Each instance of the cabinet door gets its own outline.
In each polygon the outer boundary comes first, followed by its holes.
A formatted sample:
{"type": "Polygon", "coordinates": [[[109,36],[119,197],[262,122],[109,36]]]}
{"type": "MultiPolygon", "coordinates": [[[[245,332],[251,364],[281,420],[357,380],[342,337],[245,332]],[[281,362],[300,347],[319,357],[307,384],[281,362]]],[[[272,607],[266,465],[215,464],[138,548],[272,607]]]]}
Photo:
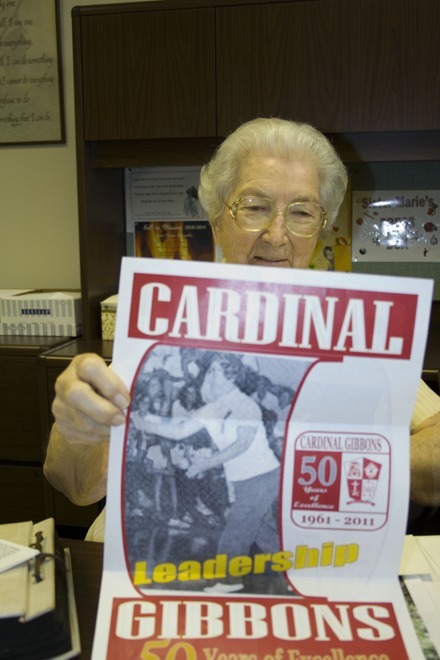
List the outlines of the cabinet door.
{"type": "Polygon", "coordinates": [[[440,2],[436,0],[317,0],[305,2],[295,2],[219,8],[217,25],[218,53],[218,132],[223,136],[242,122],[259,115],[278,116],[311,123],[327,133],[435,130],[440,129],[440,40],[437,32],[440,21],[440,2]]]}
{"type": "Polygon", "coordinates": [[[334,132],[354,130],[352,104],[356,77],[353,67],[353,55],[355,47],[355,27],[358,19],[358,3],[354,0],[318,0],[311,2],[296,2],[217,8],[218,124],[219,135],[225,135],[242,122],[260,115],[275,116],[313,123],[323,131],[334,132]]]}
{"type": "Polygon", "coordinates": [[[0,405],[1,433],[1,440],[0,459],[12,461],[37,462],[42,463],[42,443],[40,421],[39,394],[37,357],[0,356],[0,390],[2,394],[0,405]]]}
{"type": "Polygon", "coordinates": [[[214,8],[201,9],[137,11],[87,16],[81,18],[81,54],[82,62],[85,140],[99,140],[197,137],[215,135],[215,71],[214,8]]]}
{"type": "Polygon", "coordinates": [[[16,465],[0,465],[0,524],[30,520],[37,522],[43,519],[47,516],[45,484],[41,467],[32,467],[16,465]]]}
{"type": "Polygon", "coordinates": [[[390,131],[435,130],[440,129],[440,2],[436,0],[361,0],[361,7],[357,57],[358,63],[360,97],[357,106],[360,130],[390,131]]]}

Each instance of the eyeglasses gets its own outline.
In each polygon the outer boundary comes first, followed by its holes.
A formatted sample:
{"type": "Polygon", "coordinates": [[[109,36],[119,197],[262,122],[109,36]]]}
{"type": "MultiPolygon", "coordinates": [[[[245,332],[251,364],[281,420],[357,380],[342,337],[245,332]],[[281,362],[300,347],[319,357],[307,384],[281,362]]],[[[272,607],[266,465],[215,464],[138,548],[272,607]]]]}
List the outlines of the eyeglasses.
{"type": "Polygon", "coordinates": [[[229,209],[231,216],[240,228],[253,232],[261,231],[267,228],[278,214],[283,215],[287,229],[296,236],[306,238],[316,235],[327,224],[327,210],[317,203],[313,202],[292,202],[283,210],[277,209],[273,200],[263,197],[241,197],[230,205],[225,202],[225,206],[229,209]]]}

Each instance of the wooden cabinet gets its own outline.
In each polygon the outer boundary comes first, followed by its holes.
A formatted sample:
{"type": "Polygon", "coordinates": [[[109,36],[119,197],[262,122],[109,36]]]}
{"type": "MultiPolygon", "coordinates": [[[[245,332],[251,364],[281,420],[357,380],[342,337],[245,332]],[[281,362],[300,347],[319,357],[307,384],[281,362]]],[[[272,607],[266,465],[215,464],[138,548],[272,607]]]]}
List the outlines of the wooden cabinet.
{"type": "Polygon", "coordinates": [[[215,134],[215,59],[214,8],[165,10],[141,11],[141,4],[139,11],[104,14],[82,18],[81,25],[82,90],[84,100],[84,139],[97,140],[196,137],[215,134]]]}
{"type": "Polygon", "coordinates": [[[0,462],[0,523],[20,522],[30,520],[37,522],[51,514],[47,512],[50,495],[43,474],[41,465],[27,465],[18,463],[10,464],[4,464],[0,462]]]}
{"type": "Polygon", "coordinates": [[[311,0],[283,2],[254,0],[193,2],[185,0],[176,9],[176,2],[165,1],[75,9],[76,41],[75,55],[81,66],[81,88],[85,140],[122,140],[195,138],[226,135],[241,122],[259,115],[282,116],[312,123],[327,133],[436,130],[440,128],[440,98],[438,86],[440,3],[436,0],[311,0]]]}
{"type": "Polygon", "coordinates": [[[325,132],[344,132],[360,129],[353,124],[354,90],[356,75],[353,63],[357,45],[355,27],[359,14],[359,3],[355,0],[319,0],[312,2],[293,2],[217,8],[217,73],[218,133],[225,136],[240,123],[258,116],[280,116],[314,124],[325,132]]]}
{"type": "Polygon", "coordinates": [[[22,355],[17,348],[17,355],[0,355],[0,389],[2,393],[1,408],[2,431],[1,456],[3,460],[34,462],[41,463],[42,457],[39,400],[38,372],[37,355],[22,355]]]}
{"type": "Polygon", "coordinates": [[[356,62],[358,70],[357,97],[358,95],[357,112],[359,127],[352,130],[381,131],[419,131],[440,129],[440,77],[438,64],[440,60],[440,41],[438,35],[440,20],[440,3],[436,0],[361,0],[359,22],[357,34],[356,62]]]}
{"type": "Polygon", "coordinates": [[[55,380],[77,353],[92,351],[100,353],[109,362],[111,358],[111,342],[99,342],[95,344],[88,344],[81,339],[67,339],[63,337],[18,337],[0,336],[0,425],[1,431],[0,454],[0,523],[16,522],[22,520],[40,520],[53,515],[58,529],[62,528],[64,535],[69,535],[69,530],[75,530],[82,537],[102,506],[98,503],[91,506],[79,507],[72,504],[60,493],[54,490],[45,479],[43,472],[45,447],[53,421],[51,410],[55,380]]]}
{"type": "Polygon", "coordinates": [[[126,253],[124,167],[204,164],[224,136],[244,121],[259,115],[280,116],[310,122],[329,135],[344,161],[439,160],[440,152],[439,38],[440,4],[438,0],[155,0],[148,2],[86,6],[73,8],[73,36],[78,192],[84,339],[93,340],[100,338],[100,301],[117,291],[121,259],[126,253]]]}
{"type": "Polygon", "coordinates": [[[40,374],[38,364],[39,355],[44,351],[66,342],[66,338],[22,337],[1,336],[0,341],[0,409],[1,431],[0,456],[0,523],[32,519],[36,521],[50,515],[50,493],[42,472],[44,434],[43,429],[43,414],[40,396],[40,374]]]}
{"type": "Polygon", "coordinates": [[[440,3],[436,0],[318,0],[311,2],[287,2],[257,5],[241,5],[217,9],[217,83],[218,117],[217,134],[226,135],[241,122],[259,115],[274,115],[312,123],[325,133],[430,130],[440,129],[440,104],[438,64],[440,60],[440,41],[437,34],[440,21],[440,3]]]}

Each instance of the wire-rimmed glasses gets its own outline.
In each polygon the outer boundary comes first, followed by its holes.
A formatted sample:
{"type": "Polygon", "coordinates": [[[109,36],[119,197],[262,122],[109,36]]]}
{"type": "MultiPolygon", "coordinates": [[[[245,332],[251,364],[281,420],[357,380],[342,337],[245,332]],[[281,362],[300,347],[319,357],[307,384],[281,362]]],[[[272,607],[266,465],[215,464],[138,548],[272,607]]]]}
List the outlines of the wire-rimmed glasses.
{"type": "Polygon", "coordinates": [[[240,228],[253,232],[261,232],[269,226],[278,213],[283,215],[287,229],[297,237],[309,238],[314,236],[325,227],[327,220],[327,211],[318,203],[307,201],[293,201],[282,210],[278,209],[273,201],[269,198],[254,196],[246,196],[238,199],[229,205],[225,202],[231,216],[240,228]]]}

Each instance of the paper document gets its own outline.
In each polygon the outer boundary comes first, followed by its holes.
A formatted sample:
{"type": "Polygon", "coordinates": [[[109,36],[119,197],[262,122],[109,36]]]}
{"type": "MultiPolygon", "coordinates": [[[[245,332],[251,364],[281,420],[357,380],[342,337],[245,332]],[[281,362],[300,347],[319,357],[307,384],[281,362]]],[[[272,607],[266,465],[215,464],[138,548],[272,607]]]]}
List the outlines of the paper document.
{"type": "Polygon", "coordinates": [[[132,398],[125,427],[113,428],[111,437],[104,570],[93,658],[145,657],[207,659],[239,653],[246,658],[341,658],[349,657],[424,658],[398,579],[399,564],[406,526],[409,485],[409,427],[419,382],[429,318],[433,282],[417,279],[211,264],[125,258],[122,267],[112,368],[127,382],[132,398]]]}

